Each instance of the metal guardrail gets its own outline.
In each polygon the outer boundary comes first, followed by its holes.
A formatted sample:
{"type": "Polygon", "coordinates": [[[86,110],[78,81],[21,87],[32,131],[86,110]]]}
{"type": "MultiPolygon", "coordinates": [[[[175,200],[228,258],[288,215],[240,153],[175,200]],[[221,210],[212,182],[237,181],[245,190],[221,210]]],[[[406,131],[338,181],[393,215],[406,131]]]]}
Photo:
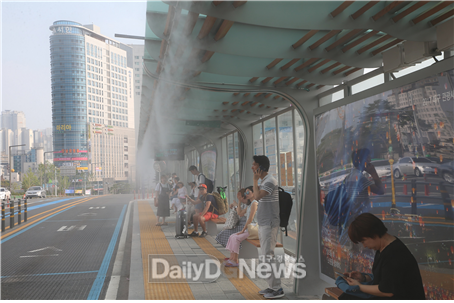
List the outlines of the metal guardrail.
{"type": "Polygon", "coordinates": [[[1,230],[3,233],[6,229],[6,218],[9,217],[9,225],[11,230],[14,227],[15,223],[15,213],[17,213],[18,219],[17,224],[19,225],[23,222],[27,222],[27,199],[17,199],[17,211],[15,211],[15,201],[13,200],[10,201],[9,199],[7,200],[2,202],[1,215],[1,230]],[[6,215],[6,211],[8,207],[10,211],[8,216],[6,215]],[[24,208],[23,211],[22,210],[22,206],[21,202],[23,201],[25,203],[23,204],[24,208]],[[22,221],[22,211],[24,216],[24,220],[22,221]]]}

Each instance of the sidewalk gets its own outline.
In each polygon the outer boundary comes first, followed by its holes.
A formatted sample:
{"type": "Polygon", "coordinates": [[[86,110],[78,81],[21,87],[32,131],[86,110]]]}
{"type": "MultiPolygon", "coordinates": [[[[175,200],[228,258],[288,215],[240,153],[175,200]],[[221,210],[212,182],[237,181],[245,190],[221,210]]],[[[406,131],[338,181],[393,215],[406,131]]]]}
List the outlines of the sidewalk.
{"type": "MultiPolygon", "coordinates": [[[[186,299],[193,300],[225,300],[229,299],[240,300],[244,299],[253,300],[265,299],[257,292],[268,287],[266,281],[258,278],[252,279],[246,272],[241,280],[238,276],[238,268],[226,268],[221,265],[221,276],[211,283],[188,283],[189,279],[180,280],[181,283],[149,283],[148,255],[153,254],[169,255],[174,264],[184,265],[190,259],[206,259],[212,256],[222,264],[224,258],[229,256],[229,252],[215,241],[213,237],[180,239],[175,239],[175,218],[173,214],[165,221],[170,223],[166,226],[155,226],[157,219],[155,215],[156,209],[153,205],[152,200],[136,200],[134,204],[131,259],[129,293],[129,300],[182,300],[186,299]]],[[[281,299],[299,299],[293,293],[293,279],[282,279],[282,285],[286,296],[281,299]]],[[[250,260],[246,260],[249,266],[250,260]]],[[[176,280],[165,280],[171,282],[176,280]]],[[[218,230],[222,227],[218,226],[218,230]]]]}

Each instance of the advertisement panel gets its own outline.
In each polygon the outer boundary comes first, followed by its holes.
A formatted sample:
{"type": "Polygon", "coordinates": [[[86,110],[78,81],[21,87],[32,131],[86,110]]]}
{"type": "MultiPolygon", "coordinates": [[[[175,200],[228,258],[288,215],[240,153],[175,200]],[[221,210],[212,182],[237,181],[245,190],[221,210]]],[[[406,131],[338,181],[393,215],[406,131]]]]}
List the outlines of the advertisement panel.
{"type": "Polygon", "coordinates": [[[399,238],[407,246],[418,262],[427,297],[431,299],[454,298],[454,285],[451,280],[454,267],[454,218],[453,214],[454,192],[454,70],[450,70],[325,112],[315,118],[316,161],[320,191],[319,213],[321,273],[334,279],[336,272],[358,271],[370,273],[375,251],[353,244],[348,237],[348,226],[360,213],[369,212],[380,218],[388,229],[388,233],[399,238]],[[336,199],[329,195],[333,201],[323,199],[341,184],[345,184],[349,199],[336,199]],[[385,194],[374,194],[376,182],[366,170],[373,166],[383,185],[385,194]],[[328,217],[325,204],[339,205],[343,210],[337,221],[328,217]]]}

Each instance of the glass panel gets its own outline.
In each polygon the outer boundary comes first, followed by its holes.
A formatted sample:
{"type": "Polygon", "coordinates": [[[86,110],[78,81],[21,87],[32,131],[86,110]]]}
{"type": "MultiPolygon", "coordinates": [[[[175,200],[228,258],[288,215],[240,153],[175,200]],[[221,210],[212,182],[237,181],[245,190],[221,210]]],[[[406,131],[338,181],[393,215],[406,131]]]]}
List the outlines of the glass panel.
{"type": "Polygon", "coordinates": [[[240,188],[240,170],[239,151],[240,147],[239,146],[238,134],[237,131],[234,135],[235,155],[235,188],[234,193],[238,191],[240,188]]]}
{"type": "Polygon", "coordinates": [[[367,80],[366,80],[354,85],[352,85],[351,90],[352,94],[356,94],[357,93],[368,89],[384,83],[384,75],[382,74],[380,74],[378,75],[367,80]]]}
{"type": "Polygon", "coordinates": [[[236,195],[234,195],[235,184],[234,175],[234,150],[233,139],[233,135],[228,135],[227,138],[228,161],[228,188],[229,200],[232,201],[236,198],[236,195]]]}
{"type": "Polygon", "coordinates": [[[253,154],[256,155],[263,155],[263,144],[262,127],[262,123],[260,123],[253,126],[253,154]]]}
{"type": "Polygon", "coordinates": [[[453,152],[454,70],[451,69],[322,113],[315,118],[316,165],[318,170],[320,198],[317,202],[320,221],[320,258],[322,274],[335,279],[334,272],[357,271],[370,273],[375,251],[351,243],[347,233],[354,219],[365,212],[372,213],[382,220],[390,235],[397,236],[406,245],[418,263],[428,299],[453,298],[454,289],[446,285],[452,285],[453,259],[453,234],[454,156],[453,152]],[[337,198],[335,189],[344,182],[348,198],[337,198]]]}
{"type": "Polygon", "coordinates": [[[277,168],[276,143],[276,131],[275,118],[268,120],[267,119],[264,123],[265,133],[265,155],[269,158],[270,162],[270,166],[269,173],[278,181],[277,168]]]}
{"type": "Polygon", "coordinates": [[[286,191],[292,195],[293,201],[293,205],[290,219],[289,220],[288,230],[289,236],[287,237],[283,237],[284,247],[290,251],[296,254],[296,210],[294,172],[294,160],[293,137],[293,128],[292,111],[291,111],[278,116],[279,144],[280,170],[280,186],[286,191]]]}

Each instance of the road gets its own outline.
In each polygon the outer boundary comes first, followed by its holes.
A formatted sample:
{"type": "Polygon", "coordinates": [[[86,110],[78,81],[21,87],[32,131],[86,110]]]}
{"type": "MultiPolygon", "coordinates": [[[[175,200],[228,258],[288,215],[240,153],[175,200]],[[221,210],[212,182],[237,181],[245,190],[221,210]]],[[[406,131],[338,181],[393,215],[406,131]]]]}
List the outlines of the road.
{"type": "MultiPolygon", "coordinates": [[[[29,200],[28,221],[5,231],[1,238],[2,253],[1,260],[1,298],[17,300],[70,300],[104,299],[107,287],[109,282],[121,231],[129,203],[133,199],[133,195],[110,195],[106,196],[92,196],[64,199],[58,198],[29,200]]],[[[119,298],[127,299],[129,269],[123,266],[119,290],[119,298]]],[[[129,260],[130,247],[125,250],[125,260],[129,260]]]]}

